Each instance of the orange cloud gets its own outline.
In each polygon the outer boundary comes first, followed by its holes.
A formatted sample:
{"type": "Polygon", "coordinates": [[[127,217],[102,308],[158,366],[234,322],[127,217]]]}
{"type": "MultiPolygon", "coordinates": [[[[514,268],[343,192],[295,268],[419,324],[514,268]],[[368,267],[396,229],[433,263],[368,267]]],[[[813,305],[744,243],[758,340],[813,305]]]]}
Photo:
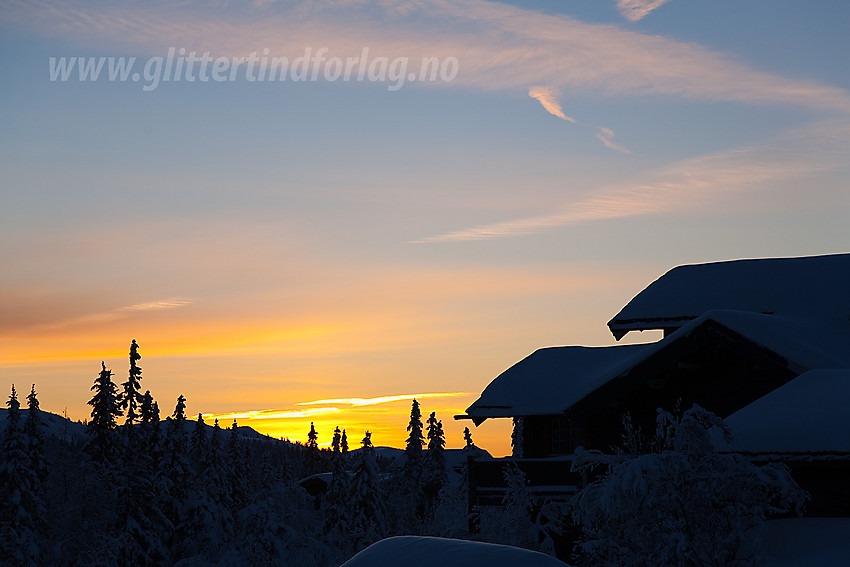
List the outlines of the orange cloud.
{"type": "Polygon", "coordinates": [[[561,95],[557,89],[538,86],[529,88],[529,96],[539,101],[545,110],[551,114],[564,120],[575,123],[574,119],[565,115],[557,99],[561,95]]]}
{"type": "Polygon", "coordinates": [[[237,412],[218,414],[210,414],[204,418],[210,420],[217,419],[220,421],[243,420],[265,420],[272,419],[277,420],[296,419],[340,413],[341,409],[334,407],[325,407],[306,410],[255,410],[244,412],[237,412]]]}
{"type": "Polygon", "coordinates": [[[651,12],[670,1],[671,0],[617,0],[617,7],[621,14],[627,19],[633,22],[639,21],[651,12]]]}
{"type": "Polygon", "coordinates": [[[59,329],[67,327],[105,323],[130,316],[133,312],[150,311],[155,311],[178,308],[193,303],[189,300],[180,298],[149,302],[126,306],[109,311],[89,314],[42,325],[38,329],[46,331],[59,329]]]}
{"type": "Polygon", "coordinates": [[[619,145],[612,141],[615,136],[614,132],[610,129],[605,127],[600,127],[600,130],[596,136],[607,148],[630,155],[631,151],[620,145],[619,145]]]}
{"type": "Polygon", "coordinates": [[[329,399],[297,403],[296,405],[341,404],[345,404],[355,406],[368,406],[405,400],[432,398],[442,398],[472,395],[469,393],[462,393],[456,392],[454,393],[430,393],[408,394],[385,396],[370,398],[345,398],[329,399]]]}

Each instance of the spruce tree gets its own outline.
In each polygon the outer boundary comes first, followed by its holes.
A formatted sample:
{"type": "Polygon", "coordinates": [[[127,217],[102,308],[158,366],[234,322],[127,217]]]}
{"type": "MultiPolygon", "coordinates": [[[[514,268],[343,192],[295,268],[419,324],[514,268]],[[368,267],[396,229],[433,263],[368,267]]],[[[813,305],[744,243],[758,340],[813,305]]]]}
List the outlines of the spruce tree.
{"type": "MultiPolygon", "coordinates": [[[[190,471],[187,446],[185,406],[186,398],[179,394],[173,414],[168,420],[164,442],[163,482],[162,491],[166,494],[164,512],[171,526],[178,527],[185,519],[187,511],[184,505],[187,496],[190,471]]],[[[171,549],[175,560],[179,558],[179,541],[171,540],[171,549]]]]}
{"type": "Polygon", "coordinates": [[[141,368],[136,365],[136,361],[140,360],[141,356],[138,352],[138,346],[135,339],[133,339],[130,347],[129,356],[129,363],[130,363],[128,380],[121,385],[123,389],[118,398],[118,402],[119,406],[122,410],[126,410],[126,417],[125,424],[130,428],[139,416],[137,410],[143,402],[143,397],[140,392],[141,368]]]}
{"type": "Polygon", "coordinates": [[[202,415],[199,414],[190,439],[190,460],[192,464],[192,472],[190,476],[186,509],[182,522],[178,528],[178,539],[181,544],[181,556],[188,557],[203,555],[209,557],[213,556],[226,540],[225,529],[229,525],[230,513],[211,486],[212,470],[214,464],[210,457],[206,428],[202,415]]]}
{"type": "Polygon", "coordinates": [[[196,475],[201,476],[205,474],[205,467],[207,459],[207,451],[206,428],[202,415],[199,412],[197,421],[190,440],[190,458],[196,475]]]}
{"type": "Polygon", "coordinates": [[[143,396],[140,408],[140,424],[139,449],[137,453],[139,468],[139,474],[143,474],[150,478],[158,495],[161,491],[160,485],[163,466],[160,461],[162,457],[162,438],[159,409],[148,389],[143,396]]]}
{"type": "Polygon", "coordinates": [[[171,537],[173,526],[165,514],[168,509],[164,502],[169,498],[167,485],[163,485],[163,471],[159,460],[162,452],[158,405],[153,399],[150,392],[146,390],[139,407],[140,431],[136,434],[129,434],[124,448],[122,477],[124,483],[118,494],[118,520],[121,527],[116,543],[116,558],[120,564],[130,564],[142,567],[151,567],[171,563],[167,543],[171,537]]]}
{"type": "Polygon", "coordinates": [[[348,538],[348,514],[346,513],[349,485],[348,473],[345,467],[341,450],[341,442],[342,438],[340,429],[336,426],[332,442],[331,469],[332,474],[330,482],[322,504],[322,509],[324,517],[324,531],[330,540],[337,545],[344,545],[348,538]]]}
{"type": "Polygon", "coordinates": [[[347,430],[343,429],[341,437],[341,451],[344,459],[348,455],[349,448],[346,431],[347,430]]]}
{"type": "Polygon", "coordinates": [[[405,452],[406,460],[404,466],[404,472],[407,477],[417,481],[421,475],[422,465],[421,460],[423,447],[425,443],[422,431],[423,429],[419,404],[416,399],[413,399],[409,423],[407,427],[408,435],[406,442],[405,452]]]}
{"type": "Polygon", "coordinates": [[[470,448],[475,447],[475,445],[473,441],[471,433],[468,427],[464,427],[464,432],[465,448],[469,449],[470,448]]]}
{"type": "Polygon", "coordinates": [[[209,444],[207,473],[208,477],[208,490],[213,500],[230,508],[229,496],[227,492],[226,465],[221,440],[221,429],[218,419],[215,419],[213,429],[210,437],[209,444]]]}
{"type": "Polygon", "coordinates": [[[427,430],[428,446],[429,455],[433,459],[438,459],[444,465],[445,456],[444,452],[445,448],[445,436],[441,420],[438,421],[435,416],[435,412],[432,412],[427,421],[428,426],[427,430]]]}
{"type": "Polygon", "coordinates": [[[27,396],[28,410],[27,418],[24,425],[24,434],[27,444],[27,452],[30,463],[30,467],[37,476],[42,486],[46,480],[48,473],[48,469],[44,453],[44,435],[43,430],[45,425],[42,420],[41,413],[34,384],[33,383],[30,394],[27,396]]]}
{"type": "Polygon", "coordinates": [[[314,426],[314,422],[311,422],[310,429],[308,433],[308,437],[307,448],[318,449],[318,444],[317,440],[318,438],[318,434],[314,426]]]}
{"type": "Polygon", "coordinates": [[[435,503],[439,492],[447,482],[446,466],[445,459],[445,435],[443,429],[442,422],[437,420],[435,416],[435,412],[432,412],[427,421],[428,426],[427,431],[428,444],[427,463],[427,476],[424,487],[426,499],[431,507],[435,503]]]}
{"type": "Polygon", "coordinates": [[[154,400],[149,390],[143,395],[140,408],[141,440],[141,446],[140,457],[145,458],[149,458],[152,462],[157,463],[159,457],[161,437],[160,418],[158,405],[154,400]]]}
{"type": "Polygon", "coordinates": [[[3,554],[3,560],[9,562],[10,567],[36,565],[40,552],[37,519],[44,517],[43,504],[34,490],[39,485],[38,476],[31,466],[27,451],[27,442],[20,424],[20,405],[14,385],[12,385],[11,394],[6,404],[8,409],[5,432],[2,445],[2,468],[0,472],[0,536],[0,550],[3,554]]]}
{"type": "Polygon", "coordinates": [[[522,417],[513,417],[513,426],[511,438],[512,457],[519,458],[523,458],[523,426],[524,422],[522,417]]]}
{"type": "Polygon", "coordinates": [[[338,426],[334,429],[334,434],[332,440],[332,450],[335,457],[340,454],[341,446],[341,431],[338,426]]]}
{"type": "Polygon", "coordinates": [[[92,406],[91,419],[88,424],[88,431],[90,439],[86,447],[88,453],[94,462],[99,464],[103,470],[111,469],[117,458],[117,442],[115,435],[117,424],[116,418],[122,415],[116,396],[117,389],[112,379],[112,372],[106,368],[105,363],[102,361],[102,369],[91,390],[95,392],[88,404],[92,406]]]}
{"type": "Polygon", "coordinates": [[[385,496],[380,483],[375,453],[371,438],[371,433],[366,430],[362,445],[362,449],[353,474],[351,492],[350,537],[355,550],[362,548],[387,535],[386,510],[384,506],[385,496]]]}
{"type": "Polygon", "coordinates": [[[247,486],[246,482],[247,470],[247,464],[245,458],[245,451],[242,446],[242,443],[238,436],[237,427],[237,421],[234,419],[230,432],[227,450],[228,474],[228,494],[231,504],[234,517],[242,507],[244,507],[247,494],[247,486]]]}
{"type": "Polygon", "coordinates": [[[313,422],[311,422],[308,434],[308,440],[306,445],[305,468],[304,475],[309,476],[321,472],[323,468],[321,464],[321,454],[318,445],[318,435],[313,422]]]}

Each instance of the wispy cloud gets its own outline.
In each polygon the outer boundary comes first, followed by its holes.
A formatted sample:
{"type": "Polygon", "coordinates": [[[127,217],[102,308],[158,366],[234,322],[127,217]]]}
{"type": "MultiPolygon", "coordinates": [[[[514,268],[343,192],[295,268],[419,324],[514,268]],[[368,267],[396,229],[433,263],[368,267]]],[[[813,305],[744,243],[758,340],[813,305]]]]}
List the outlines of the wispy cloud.
{"type": "Polygon", "coordinates": [[[154,310],[171,309],[181,307],[192,302],[184,299],[168,299],[170,300],[157,301],[137,304],[124,307],[117,310],[120,312],[145,311],[154,310]]]}
{"type": "MultiPolygon", "coordinates": [[[[356,414],[358,408],[402,401],[408,402],[413,399],[440,398],[452,398],[472,395],[471,393],[459,392],[447,392],[443,393],[419,393],[384,396],[369,398],[344,398],[326,399],[296,403],[295,406],[311,406],[318,405],[322,407],[306,409],[274,409],[254,410],[216,414],[205,414],[205,420],[210,421],[216,419],[222,422],[228,422],[232,420],[242,420],[250,422],[256,420],[292,420],[313,419],[320,420],[324,417],[337,415],[343,413],[350,419],[356,414]],[[343,408],[337,406],[348,406],[343,408]]],[[[400,413],[406,413],[405,409],[400,413]]]]}
{"type": "Polygon", "coordinates": [[[107,311],[88,314],[59,321],[44,324],[39,327],[44,330],[55,330],[68,327],[82,325],[107,323],[128,317],[139,312],[164,310],[182,307],[191,303],[188,299],[173,298],[171,299],[135,304],[107,311]]]}
{"type": "Polygon", "coordinates": [[[600,127],[599,131],[595,136],[608,148],[626,154],[631,154],[631,151],[624,147],[614,142],[613,139],[615,136],[614,132],[610,129],[605,127],[600,127]]]}
{"type": "Polygon", "coordinates": [[[639,21],[651,12],[670,1],[671,0],[617,0],[617,7],[621,14],[627,19],[633,22],[639,21]]]}
{"type": "Polygon", "coordinates": [[[432,398],[449,398],[470,395],[469,393],[463,392],[453,392],[449,393],[430,393],[406,394],[368,398],[348,398],[326,399],[299,403],[295,405],[344,404],[354,406],[366,406],[405,400],[432,398]]]}
{"type": "MultiPolygon", "coordinates": [[[[370,46],[370,56],[406,57],[415,62],[424,57],[457,58],[460,72],[449,85],[489,90],[524,89],[538,84],[565,91],[614,95],[665,95],[699,100],[794,104],[816,109],[837,109],[850,113],[850,99],[845,89],[759,71],[698,45],[626,30],[612,25],[586,23],[563,15],[552,15],[485,0],[436,0],[419,4],[389,0],[363,0],[329,3],[291,2],[212,11],[207,3],[183,2],[178,5],[159,3],[154,11],[148,2],[101,4],[12,0],[5,6],[5,22],[33,29],[51,37],[61,34],[110,50],[140,49],[150,55],[162,55],[169,45],[220,55],[242,56],[268,48],[273,56],[302,56],[306,46],[328,47],[327,57],[359,56],[363,47],[370,46]]],[[[634,4],[629,13],[636,15],[660,4],[651,1],[634,4]]]]}
{"type": "Polygon", "coordinates": [[[551,114],[564,120],[575,123],[575,119],[565,115],[558,101],[560,93],[557,89],[540,86],[534,86],[529,89],[529,96],[534,99],[538,100],[545,110],[551,114]]]}
{"type": "Polygon", "coordinates": [[[556,226],[650,214],[673,213],[712,206],[742,192],[763,187],[770,182],[793,179],[823,171],[833,170],[846,165],[846,155],[850,154],[850,122],[837,122],[817,125],[787,132],[771,140],[749,146],[688,159],[648,173],[643,181],[599,189],[553,213],[485,225],[420,239],[417,243],[462,241],[531,234],[556,226]]]}
{"type": "Polygon", "coordinates": [[[305,410],[278,410],[274,409],[264,410],[254,410],[242,412],[237,412],[221,414],[209,414],[204,418],[210,420],[217,419],[220,421],[227,421],[235,419],[257,420],[272,419],[301,419],[305,418],[339,413],[341,410],[335,407],[324,407],[305,410]]]}

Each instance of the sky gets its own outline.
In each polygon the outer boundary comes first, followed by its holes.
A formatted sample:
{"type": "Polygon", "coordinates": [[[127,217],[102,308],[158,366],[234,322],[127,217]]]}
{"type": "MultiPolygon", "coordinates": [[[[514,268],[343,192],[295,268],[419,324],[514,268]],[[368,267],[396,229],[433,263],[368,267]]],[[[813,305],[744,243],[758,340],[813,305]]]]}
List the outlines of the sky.
{"type": "MultiPolygon", "coordinates": [[[[248,425],[264,433],[304,441],[312,420],[326,445],[335,426],[346,429],[354,447],[368,428],[376,445],[402,446],[412,397],[443,421],[449,448],[463,446],[462,427],[471,426],[476,444],[499,456],[509,453],[509,420],[454,421],[495,376],[539,347],[615,344],[605,323],[640,290],[675,265],[731,259],[849,252],[850,181],[850,4],[841,0],[714,0],[586,0],[493,2],[482,0],[398,0],[150,2],[6,0],[0,10],[0,383],[26,391],[35,382],[43,409],[85,420],[91,386],[104,360],[120,383],[127,377],[129,341],[139,342],[143,382],[169,416],[180,393],[186,396],[188,414],[248,425]]],[[[624,341],[655,341],[658,335],[631,333],[624,341]]]]}

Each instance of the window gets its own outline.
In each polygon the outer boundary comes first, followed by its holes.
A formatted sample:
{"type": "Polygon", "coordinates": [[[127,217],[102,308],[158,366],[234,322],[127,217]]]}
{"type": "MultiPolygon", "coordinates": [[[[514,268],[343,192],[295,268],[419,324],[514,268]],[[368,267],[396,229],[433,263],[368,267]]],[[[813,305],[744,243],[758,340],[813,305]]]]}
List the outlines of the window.
{"type": "Polygon", "coordinates": [[[572,454],[575,448],[584,444],[584,431],[582,427],[578,427],[572,424],[568,418],[564,417],[553,417],[550,422],[551,440],[551,454],[556,455],[565,455],[572,454]]]}

